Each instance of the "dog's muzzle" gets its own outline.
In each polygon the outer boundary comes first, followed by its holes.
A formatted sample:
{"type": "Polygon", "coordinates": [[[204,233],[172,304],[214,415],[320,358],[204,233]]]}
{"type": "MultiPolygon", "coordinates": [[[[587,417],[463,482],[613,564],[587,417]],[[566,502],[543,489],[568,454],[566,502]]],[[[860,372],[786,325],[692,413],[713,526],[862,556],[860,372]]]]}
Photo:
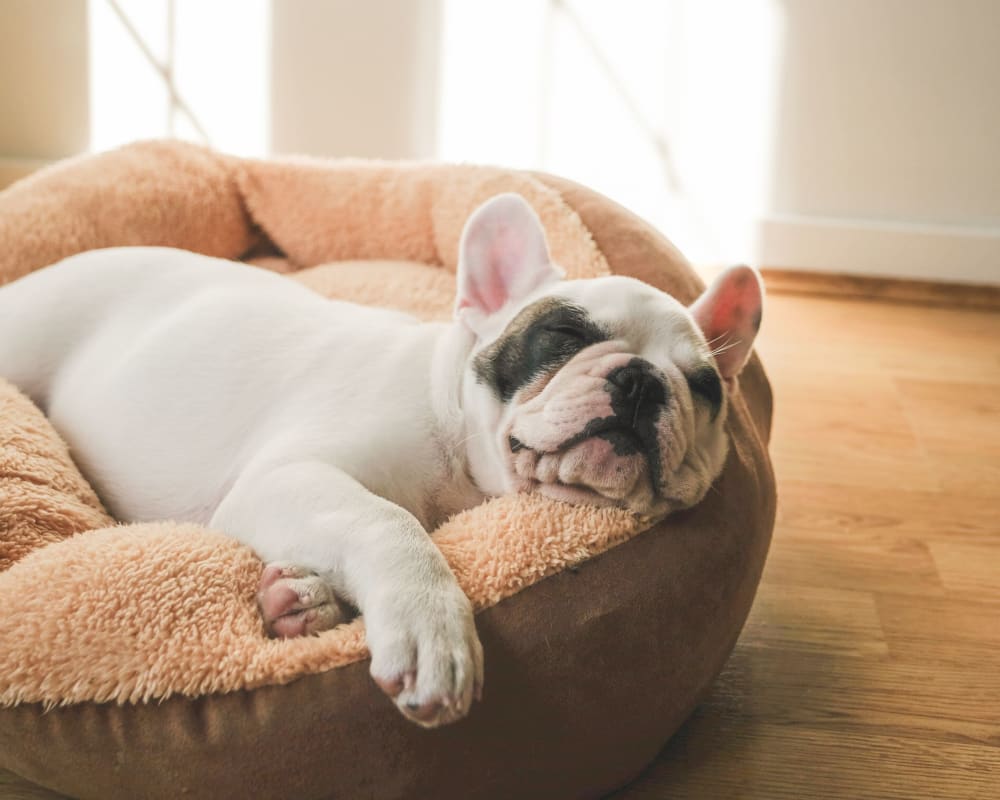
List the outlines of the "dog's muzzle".
{"type": "Polygon", "coordinates": [[[628,364],[612,370],[606,377],[605,388],[610,400],[610,413],[589,420],[581,431],[562,444],[561,449],[567,449],[589,438],[596,437],[612,443],[616,455],[623,456],[640,453],[652,461],[658,459],[658,438],[656,428],[659,415],[668,398],[668,391],[665,385],[654,373],[651,365],[638,358],[628,364]]]}
{"type": "Polygon", "coordinates": [[[621,431],[625,438],[621,443],[623,448],[635,443],[647,457],[655,456],[658,448],[656,432],[657,419],[668,398],[667,386],[653,373],[651,365],[640,359],[636,359],[627,365],[613,370],[607,377],[606,389],[610,397],[613,414],[612,420],[615,425],[610,432],[621,431]]]}
{"type": "MultiPolygon", "coordinates": [[[[566,406],[579,412],[590,408],[591,416],[576,416],[577,422],[548,446],[537,447],[533,441],[522,441],[514,431],[508,436],[507,445],[512,455],[514,471],[519,477],[546,494],[573,501],[594,502],[593,493],[608,502],[633,507],[645,507],[654,500],[662,470],[658,427],[661,415],[669,399],[669,389],[651,364],[634,356],[624,364],[620,361],[589,389],[585,397],[574,400],[571,386],[566,389],[571,398],[566,406]]],[[[561,409],[565,398],[553,397],[548,400],[561,409]]]]}

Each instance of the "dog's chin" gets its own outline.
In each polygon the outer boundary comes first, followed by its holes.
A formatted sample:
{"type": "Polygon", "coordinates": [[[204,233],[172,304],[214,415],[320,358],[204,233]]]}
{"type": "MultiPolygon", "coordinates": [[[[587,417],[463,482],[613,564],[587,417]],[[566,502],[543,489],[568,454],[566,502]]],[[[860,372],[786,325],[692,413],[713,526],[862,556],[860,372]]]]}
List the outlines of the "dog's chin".
{"type": "Polygon", "coordinates": [[[648,459],[640,452],[622,452],[622,448],[606,438],[593,436],[554,452],[540,453],[525,445],[515,454],[513,468],[522,491],[535,492],[554,499],[574,504],[625,508],[640,514],[652,513],[658,505],[650,484],[648,459]]]}
{"type": "Polygon", "coordinates": [[[593,489],[585,486],[564,484],[558,481],[554,483],[536,483],[534,489],[537,493],[550,498],[575,505],[587,505],[599,507],[624,507],[623,501],[605,496],[593,489]]]}

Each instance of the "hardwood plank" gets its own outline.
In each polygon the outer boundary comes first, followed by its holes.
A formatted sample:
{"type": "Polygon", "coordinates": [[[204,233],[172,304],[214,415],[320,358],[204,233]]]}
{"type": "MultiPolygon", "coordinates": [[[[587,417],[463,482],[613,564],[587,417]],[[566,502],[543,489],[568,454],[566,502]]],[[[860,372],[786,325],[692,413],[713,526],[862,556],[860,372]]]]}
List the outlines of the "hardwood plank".
{"type": "MultiPolygon", "coordinates": [[[[896,381],[904,414],[928,455],[928,463],[935,472],[943,490],[949,493],[962,493],[992,498],[997,496],[1000,485],[1000,387],[989,383],[975,383],[960,381],[900,379],[896,381]]],[[[1000,535],[1000,516],[995,527],[1000,535]]]]}
{"type": "Polygon", "coordinates": [[[898,391],[892,379],[885,375],[871,374],[860,380],[848,373],[810,365],[782,377],[776,400],[776,410],[771,448],[776,464],[800,480],[813,480],[845,486],[899,485],[928,490],[941,488],[937,474],[926,462],[924,447],[905,418],[898,391]],[[809,413],[782,413],[786,409],[810,409],[809,413]]]}
{"type": "Polygon", "coordinates": [[[769,296],[766,303],[758,347],[772,376],[779,386],[784,378],[793,376],[805,367],[816,366],[861,377],[873,373],[920,380],[935,379],[1000,384],[1000,350],[994,344],[1000,340],[1000,313],[837,300],[824,298],[769,296]]]}
{"type": "Polygon", "coordinates": [[[1000,671],[959,665],[881,658],[846,657],[799,648],[781,650],[746,646],[734,652],[725,681],[721,679],[705,705],[729,717],[757,723],[764,722],[870,735],[895,735],[939,741],[1000,747],[1000,718],[997,714],[1000,691],[1000,671]]]}
{"type": "Polygon", "coordinates": [[[783,586],[767,580],[760,588],[742,636],[745,646],[749,647],[851,656],[881,658],[888,656],[889,649],[882,630],[878,606],[873,593],[820,586],[783,586]],[[802,636],[802,630],[809,630],[808,639],[802,636]]]}
{"type": "MultiPolygon", "coordinates": [[[[930,380],[896,379],[895,383],[904,415],[923,441],[935,444],[961,442],[977,449],[983,454],[983,464],[989,463],[1000,451],[1000,385],[988,382],[976,382],[936,379],[930,380]]],[[[995,343],[1000,351],[1000,338],[995,343]]]]}
{"type": "Polygon", "coordinates": [[[942,596],[944,591],[936,564],[926,543],[919,539],[886,535],[845,536],[837,533],[798,535],[794,530],[783,528],[776,531],[763,579],[778,586],[820,586],[842,590],[891,592],[904,595],[942,596]]]}
{"type": "Polygon", "coordinates": [[[881,627],[891,657],[900,661],[930,664],[943,663],[966,669],[985,668],[997,668],[1000,649],[1000,597],[969,600],[935,597],[906,596],[889,594],[877,594],[875,600],[881,627]]]}
{"type": "Polygon", "coordinates": [[[619,800],[704,800],[708,798],[759,798],[797,800],[814,797],[826,800],[872,798],[883,800],[913,800],[917,798],[963,798],[967,800],[996,800],[996,777],[1000,772],[1000,750],[994,747],[936,742],[893,735],[817,730],[811,727],[742,722],[734,725],[702,711],[689,721],[649,770],[630,786],[611,796],[619,800]]]}
{"type": "Polygon", "coordinates": [[[943,503],[940,491],[925,491],[899,487],[873,486],[854,486],[846,493],[843,487],[828,483],[787,479],[781,481],[778,523],[781,528],[793,530],[802,535],[827,533],[845,537],[860,536],[897,536],[904,539],[916,538],[925,541],[941,538],[946,540],[991,543],[996,539],[1000,517],[1000,491],[990,497],[951,492],[943,503]]]}
{"type": "MultiPolygon", "coordinates": [[[[984,544],[938,541],[930,543],[931,554],[938,569],[943,584],[951,596],[1000,604],[1000,532],[995,543],[984,544]]],[[[1000,612],[995,622],[1000,629],[1000,612]]],[[[998,709],[1000,709],[1000,697],[998,697],[998,709]]]]}

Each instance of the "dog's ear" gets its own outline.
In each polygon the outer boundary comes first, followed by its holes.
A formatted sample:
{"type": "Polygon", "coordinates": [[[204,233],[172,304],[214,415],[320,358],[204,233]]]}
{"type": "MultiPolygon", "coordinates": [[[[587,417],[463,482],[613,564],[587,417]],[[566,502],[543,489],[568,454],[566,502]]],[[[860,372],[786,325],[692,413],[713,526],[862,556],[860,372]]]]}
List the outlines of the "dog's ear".
{"type": "Polygon", "coordinates": [[[479,336],[486,332],[488,319],[511,303],[518,303],[544,284],[562,279],[564,273],[551,263],[544,231],[536,214],[519,194],[508,193],[495,196],[479,207],[469,218],[464,228],[460,242],[455,315],[479,336]]]}
{"type": "Polygon", "coordinates": [[[748,266],[740,265],[729,268],[719,275],[700,297],[691,305],[690,310],[709,343],[722,377],[728,381],[736,377],[742,369],[750,355],[753,343],[761,323],[763,299],[763,284],[757,271],[748,266]]]}

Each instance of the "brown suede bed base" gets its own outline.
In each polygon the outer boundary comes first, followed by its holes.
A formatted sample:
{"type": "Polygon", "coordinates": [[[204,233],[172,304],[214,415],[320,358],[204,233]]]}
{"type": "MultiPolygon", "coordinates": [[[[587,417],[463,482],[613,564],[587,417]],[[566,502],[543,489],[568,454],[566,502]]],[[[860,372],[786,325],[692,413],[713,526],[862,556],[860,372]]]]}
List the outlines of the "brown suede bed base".
{"type": "MultiPolygon", "coordinates": [[[[597,797],[637,775],[687,716],[726,660],[748,612],[765,558],[775,515],[774,481],[766,451],[772,404],[770,388],[756,356],[741,375],[741,393],[730,412],[733,445],[725,471],[705,502],[578,566],[552,576],[478,614],[477,623],[487,658],[486,696],[463,723],[428,732],[406,723],[372,683],[364,661],[276,686],[195,698],[174,697],[158,704],[79,704],[45,712],[38,703],[0,709],[0,752],[4,766],[55,790],[87,798],[176,797],[252,798],[401,797],[434,798],[597,797]]],[[[595,193],[550,176],[535,176],[558,191],[577,212],[615,272],[637,275],[687,301],[696,294],[700,284],[669,243],[642,221],[595,193]]]]}

